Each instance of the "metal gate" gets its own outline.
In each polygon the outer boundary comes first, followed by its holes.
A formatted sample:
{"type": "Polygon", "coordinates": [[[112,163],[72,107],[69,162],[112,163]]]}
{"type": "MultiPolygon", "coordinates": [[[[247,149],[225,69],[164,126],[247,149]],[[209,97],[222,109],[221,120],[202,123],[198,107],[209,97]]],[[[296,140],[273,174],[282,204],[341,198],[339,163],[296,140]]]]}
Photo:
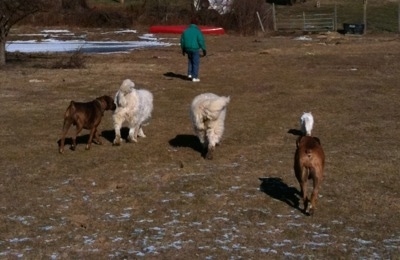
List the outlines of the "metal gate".
{"type": "Polygon", "coordinates": [[[336,11],[332,13],[305,13],[304,11],[302,15],[298,15],[287,17],[281,17],[277,18],[274,14],[274,31],[287,30],[301,30],[307,32],[319,32],[332,31],[336,31],[336,11]]]}

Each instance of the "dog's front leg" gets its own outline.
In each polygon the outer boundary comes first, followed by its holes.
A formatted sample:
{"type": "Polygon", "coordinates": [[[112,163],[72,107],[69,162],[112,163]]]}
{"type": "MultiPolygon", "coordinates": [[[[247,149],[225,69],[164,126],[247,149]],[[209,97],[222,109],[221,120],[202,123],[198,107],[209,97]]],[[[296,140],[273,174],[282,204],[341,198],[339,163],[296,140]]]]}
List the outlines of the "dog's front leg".
{"type": "Polygon", "coordinates": [[[114,124],[115,134],[115,138],[113,142],[113,145],[118,146],[121,144],[121,125],[117,123],[114,124]]]}
{"type": "Polygon", "coordinates": [[[206,159],[212,160],[215,149],[217,143],[219,143],[220,135],[217,134],[214,129],[209,128],[206,132],[206,136],[208,145],[208,151],[207,149],[206,159]]]}
{"type": "Polygon", "coordinates": [[[95,144],[102,145],[102,141],[101,141],[99,132],[97,128],[96,128],[94,136],[93,141],[95,144]]]}
{"type": "Polygon", "coordinates": [[[204,156],[205,159],[208,151],[208,141],[206,139],[206,131],[204,129],[194,128],[195,133],[198,138],[199,142],[200,142],[202,151],[201,150],[201,155],[204,156]]]}
{"type": "Polygon", "coordinates": [[[205,150],[207,148],[206,139],[206,131],[204,129],[200,129],[196,127],[194,129],[195,133],[198,138],[200,143],[205,150]]]}
{"type": "Polygon", "coordinates": [[[215,149],[215,146],[211,145],[208,145],[208,147],[207,151],[206,156],[205,158],[209,160],[212,160],[213,158],[214,153],[215,149]]]}

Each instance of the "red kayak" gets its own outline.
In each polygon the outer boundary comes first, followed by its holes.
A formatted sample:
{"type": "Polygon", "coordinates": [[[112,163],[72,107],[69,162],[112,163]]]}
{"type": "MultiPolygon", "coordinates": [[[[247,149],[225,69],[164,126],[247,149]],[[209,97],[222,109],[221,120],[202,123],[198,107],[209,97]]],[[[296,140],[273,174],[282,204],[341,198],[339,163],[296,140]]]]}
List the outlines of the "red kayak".
{"type": "MultiPolygon", "coordinates": [[[[152,33],[165,33],[176,34],[180,34],[189,26],[185,25],[155,25],[150,27],[149,32],[152,33]]],[[[225,33],[224,29],[222,27],[202,26],[198,26],[202,32],[204,34],[217,35],[221,35],[225,33]]]]}

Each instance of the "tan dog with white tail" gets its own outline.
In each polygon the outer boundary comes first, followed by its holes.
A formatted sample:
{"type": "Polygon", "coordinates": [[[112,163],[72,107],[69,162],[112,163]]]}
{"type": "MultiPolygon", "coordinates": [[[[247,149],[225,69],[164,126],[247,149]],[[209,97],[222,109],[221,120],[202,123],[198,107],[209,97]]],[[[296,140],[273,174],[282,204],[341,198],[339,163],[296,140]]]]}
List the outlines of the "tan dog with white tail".
{"type": "Polygon", "coordinates": [[[316,204],[319,190],[324,177],[325,155],[319,138],[310,136],[312,127],[305,127],[302,123],[302,129],[304,135],[299,137],[296,142],[296,150],[294,158],[294,167],[295,175],[300,185],[302,199],[304,204],[304,212],[312,215],[316,208],[316,204]],[[311,198],[308,197],[307,193],[307,181],[312,178],[313,184],[313,190],[311,194],[311,198]]]}

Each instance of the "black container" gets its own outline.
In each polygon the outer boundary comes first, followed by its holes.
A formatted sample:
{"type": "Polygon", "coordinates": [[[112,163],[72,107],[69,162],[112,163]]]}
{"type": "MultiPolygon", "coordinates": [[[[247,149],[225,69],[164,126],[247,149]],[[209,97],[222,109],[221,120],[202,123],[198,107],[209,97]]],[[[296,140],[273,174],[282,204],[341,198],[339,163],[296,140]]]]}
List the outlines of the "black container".
{"type": "Polygon", "coordinates": [[[343,29],[345,34],[349,33],[350,34],[364,34],[364,24],[356,24],[344,23],[343,25],[343,29]]]}

